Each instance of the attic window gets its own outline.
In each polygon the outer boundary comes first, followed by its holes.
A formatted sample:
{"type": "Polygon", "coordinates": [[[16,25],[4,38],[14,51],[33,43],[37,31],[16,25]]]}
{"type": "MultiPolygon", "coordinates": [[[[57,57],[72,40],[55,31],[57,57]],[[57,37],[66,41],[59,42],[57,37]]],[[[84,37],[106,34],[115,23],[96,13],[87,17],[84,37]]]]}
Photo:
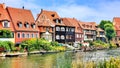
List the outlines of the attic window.
{"type": "Polygon", "coordinates": [[[27,22],[25,22],[24,26],[27,28],[29,28],[29,23],[27,22]]]}
{"type": "Polygon", "coordinates": [[[22,26],[22,22],[18,22],[17,24],[20,29],[22,26]]]}
{"type": "Polygon", "coordinates": [[[32,26],[31,27],[35,29],[35,23],[34,23],[30,25],[32,26]]]}
{"type": "Polygon", "coordinates": [[[7,21],[3,21],[3,27],[6,28],[10,27],[10,23],[7,21]]]}
{"type": "Polygon", "coordinates": [[[54,14],[50,15],[53,17],[56,15],[54,14]]]}

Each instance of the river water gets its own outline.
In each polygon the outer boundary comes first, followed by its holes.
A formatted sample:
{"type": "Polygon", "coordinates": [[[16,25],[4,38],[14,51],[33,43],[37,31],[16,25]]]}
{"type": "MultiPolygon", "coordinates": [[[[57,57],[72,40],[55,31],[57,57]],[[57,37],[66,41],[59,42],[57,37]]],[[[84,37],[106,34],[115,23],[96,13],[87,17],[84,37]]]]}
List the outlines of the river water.
{"type": "Polygon", "coordinates": [[[109,59],[109,57],[115,57],[120,56],[120,48],[116,49],[110,50],[103,50],[91,52],[79,52],[75,53],[70,51],[58,53],[52,54],[39,55],[41,54],[27,56],[21,57],[23,56],[19,57],[15,57],[9,58],[10,57],[4,58],[6,57],[0,57],[0,68],[69,68],[73,67],[70,65],[75,64],[77,67],[77,63],[81,63],[80,62],[84,64],[85,62],[92,61],[96,62],[103,61],[105,59],[109,59]]]}

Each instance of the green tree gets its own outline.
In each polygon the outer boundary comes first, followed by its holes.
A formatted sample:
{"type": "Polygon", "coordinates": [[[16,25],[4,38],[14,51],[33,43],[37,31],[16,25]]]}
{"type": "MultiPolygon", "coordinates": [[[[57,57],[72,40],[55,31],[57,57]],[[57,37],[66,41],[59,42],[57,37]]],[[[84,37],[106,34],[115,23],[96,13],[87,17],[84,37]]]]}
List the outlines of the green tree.
{"type": "Polygon", "coordinates": [[[9,30],[0,30],[0,38],[12,38],[13,36],[12,37],[12,32],[9,30]]]}
{"type": "Polygon", "coordinates": [[[109,44],[110,46],[110,48],[112,48],[112,44],[110,42],[112,39],[113,38],[115,37],[116,33],[114,29],[114,26],[108,23],[104,25],[105,29],[106,36],[109,44]]]}
{"type": "Polygon", "coordinates": [[[107,25],[106,23],[104,27],[105,27],[106,38],[107,36],[108,41],[112,40],[113,37],[115,37],[116,33],[114,29],[113,25],[107,23],[107,25]]]}
{"type": "Polygon", "coordinates": [[[99,25],[100,28],[104,30],[105,30],[105,26],[104,28],[105,24],[111,24],[112,26],[112,22],[110,21],[102,20],[99,25]]]}

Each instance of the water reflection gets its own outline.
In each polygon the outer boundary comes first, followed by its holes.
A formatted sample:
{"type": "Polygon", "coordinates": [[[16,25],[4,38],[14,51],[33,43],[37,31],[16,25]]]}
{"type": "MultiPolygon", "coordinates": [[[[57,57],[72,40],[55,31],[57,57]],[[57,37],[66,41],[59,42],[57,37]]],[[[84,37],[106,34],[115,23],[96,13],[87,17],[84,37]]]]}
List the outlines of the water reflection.
{"type": "Polygon", "coordinates": [[[84,63],[89,61],[98,62],[105,59],[109,59],[110,55],[111,56],[115,57],[120,55],[120,49],[117,49],[113,50],[105,50],[101,51],[89,52],[79,52],[75,53],[71,52],[66,52],[54,54],[38,55],[32,55],[24,57],[20,57],[8,58],[4,58],[0,57],[0,68],[78,68],[82,65],[86,65],[84,63]]]}

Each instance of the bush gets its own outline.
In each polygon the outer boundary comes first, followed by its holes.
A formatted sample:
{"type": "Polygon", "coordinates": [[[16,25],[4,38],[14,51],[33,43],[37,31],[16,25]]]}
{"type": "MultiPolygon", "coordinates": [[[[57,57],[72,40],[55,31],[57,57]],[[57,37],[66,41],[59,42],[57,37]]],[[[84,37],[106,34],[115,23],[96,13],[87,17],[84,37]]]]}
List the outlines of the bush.
{"type": "Polygon", "coordinates": [[[61,46],[59,46],[58,42],[50,42],[44,39],[29,39],[31,40],[26,40],[21,43],[21,46],[20,46],[23,51],[27,46],[29,50],[29,51],[38,50],[42,50],[51,51],[49,50],[55,51],[59,51],[57,50],[61,51],[65,50],[65,48],[61,46]]]}
{"type": "Polygon", "coordinates": [[[101,47],[106,48],[110,46],[104,42],[103,42],[99,40],[92,42],[92,45],[96,47],[101,47]]]}
{"type": "Polygon", "coordinates": [[[6,48],[5,49],[5,50],[10,51],[14,50],[14,44],[10,41],[0,41],[0,47],[6,48]]]}

